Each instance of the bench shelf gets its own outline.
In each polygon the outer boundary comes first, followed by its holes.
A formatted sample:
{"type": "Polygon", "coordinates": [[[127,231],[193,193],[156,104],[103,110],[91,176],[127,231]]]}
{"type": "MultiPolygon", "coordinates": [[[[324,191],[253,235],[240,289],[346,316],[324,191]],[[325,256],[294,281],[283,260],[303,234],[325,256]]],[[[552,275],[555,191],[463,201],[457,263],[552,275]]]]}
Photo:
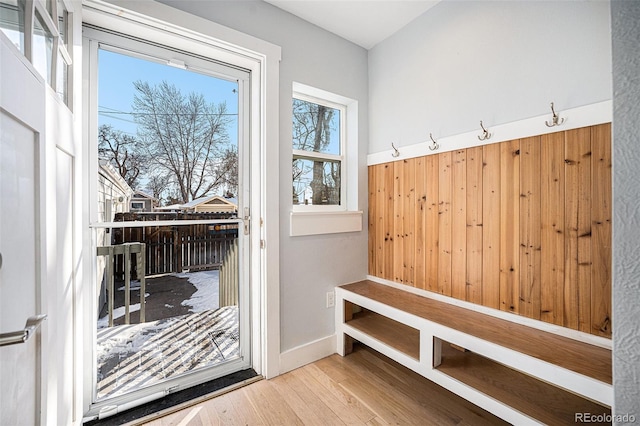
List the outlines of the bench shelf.
{"type": "Polygon", "coordinates": [[[367,280],[336,288],[336,330],[338,338],[338,353],[344,355],[349,352],[353,339],[373,348],[459,395],[512,423],[523,424],[555,424],[573,422],[575,412],[608,414],[612,398],[610,349],[594,345],[424,296],[390,286],[367,280]],[[470,352],[452,351],[450,343],[470,352]]]}

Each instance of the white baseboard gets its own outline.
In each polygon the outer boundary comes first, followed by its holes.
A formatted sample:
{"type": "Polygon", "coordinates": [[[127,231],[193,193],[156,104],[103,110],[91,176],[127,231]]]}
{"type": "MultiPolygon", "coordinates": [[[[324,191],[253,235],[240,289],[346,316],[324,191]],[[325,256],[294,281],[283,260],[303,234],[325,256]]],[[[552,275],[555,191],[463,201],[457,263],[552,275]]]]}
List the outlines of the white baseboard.
{"type": "Polygon", "coordinates": [[[335,334],[288,350],[280,354],[280,374],[282,374],[336,353],[336,337],[335,334]]]}

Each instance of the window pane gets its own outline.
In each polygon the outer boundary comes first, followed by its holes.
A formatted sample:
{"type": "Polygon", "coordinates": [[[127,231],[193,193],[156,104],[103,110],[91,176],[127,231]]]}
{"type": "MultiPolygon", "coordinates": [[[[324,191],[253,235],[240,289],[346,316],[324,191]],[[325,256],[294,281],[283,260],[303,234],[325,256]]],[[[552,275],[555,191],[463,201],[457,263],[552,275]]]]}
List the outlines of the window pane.
{"type": "Polygon", "coordinates": [[[33,56],[32,61],[34,66],[46,81],[51,85],[52,81],[51,78],[53,43],[53,36],[46,28],[40,15],[36,11],[34,26],[33,49],[33,56]]]}
{"type": "Polygon", "coordinates": [[[57,80],[56,85],[56,91],[60,99],[68,106],[68,73],[69,67],[64,59],[62,55],[58,55],[57,62],[57,72],[56,76],[57,80]]]}
{"type": "Polygon", "coordinates": [[[68,48],[67,26],[68,18],[68,13],[62,1],[58,1],[58,30],[60,38],[60,42],[68,48]]]}
{"type": "Polygon", "coordinates": [[[293,149],[340,155],[340,110],[297,99],[293,99],[293,149]]]}
{"type": "Polygon", "coordinates": [[[24,0],[0,0],[0,29],[9,39],[23,54],[25,53],[24,38],[24,21],[25,15],[24,0]]]}
{"type": "Polygon", "coordinates": [[[341,161],[316,161],[294,157],[293,162],[293,205],[340,205],[341,161]]]}

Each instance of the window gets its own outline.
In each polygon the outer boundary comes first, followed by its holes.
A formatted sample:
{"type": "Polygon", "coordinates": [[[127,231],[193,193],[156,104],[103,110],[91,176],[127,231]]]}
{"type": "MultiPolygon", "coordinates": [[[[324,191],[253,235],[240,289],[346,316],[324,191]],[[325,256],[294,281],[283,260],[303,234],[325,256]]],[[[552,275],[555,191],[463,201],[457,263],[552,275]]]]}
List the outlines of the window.
{"type": "Polygon", "coordinates": [[[72,62],[69,50],[68,30],[71,23],[71,15],[66,7],[71,4],[68,0],[49,0],[45,3],[37,2],[28,7],[29,3],[24,0],[0,0],[0,31],[6,35],[11,43],[30,61],[49,86],[56,91],[65,104],[69,105],[69,89],[68,84],[70,69],[72,62]],[[27,23],[32,23],[32,28],[28,27],[27,23]]]}
{"type": "Polygon", "coordinates": [[[131,205],[131,209],[134,210],[143,210],[144,208],[144,203],[142,202],[132,202],[131,205]]]}
{"type": "Polygon", "coordinates": [[[357,129],[358,101],[298,83],[294,83],[292,105],[292,206],[290,235],[294,236],[358,231],[362,230],[362,212],[358,210],[358,136],[357,129]]]}
{"type": "Polygon", "coordinates": [[[293,206],[345,206],[342,197],[345,192],[342,187],[342,172],[344,160],[343,153],[343,140],[344,106],[334,104],[299,94],[294,94],[293,103],[293,136],[292,140],[293,150],[292,178],[293,184],[293,206]]]}

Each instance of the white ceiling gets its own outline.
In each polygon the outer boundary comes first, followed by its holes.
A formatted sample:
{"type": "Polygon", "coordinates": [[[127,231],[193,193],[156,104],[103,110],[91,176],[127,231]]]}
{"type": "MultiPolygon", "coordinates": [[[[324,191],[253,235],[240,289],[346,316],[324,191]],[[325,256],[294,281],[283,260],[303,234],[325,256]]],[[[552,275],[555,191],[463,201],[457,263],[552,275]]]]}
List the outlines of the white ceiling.
{"type": "Polygon", "coordinates": [[[264,0],[275,6],[368,49],[390,36],[439,2],[441,0],[264,0]]]}

